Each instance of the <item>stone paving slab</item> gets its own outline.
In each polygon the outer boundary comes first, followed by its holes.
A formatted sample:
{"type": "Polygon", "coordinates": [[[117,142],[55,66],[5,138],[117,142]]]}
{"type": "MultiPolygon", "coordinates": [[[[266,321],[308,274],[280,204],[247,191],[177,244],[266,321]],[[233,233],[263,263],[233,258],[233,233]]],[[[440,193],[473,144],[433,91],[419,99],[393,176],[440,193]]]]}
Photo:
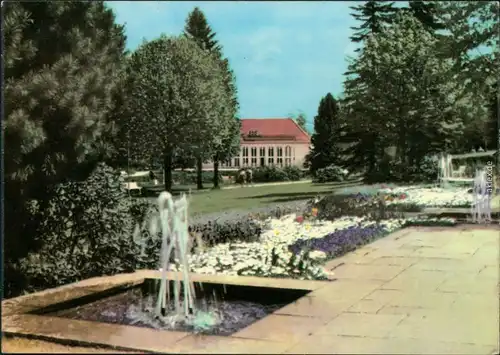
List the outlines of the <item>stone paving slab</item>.
{"type": "MultiPolygon", "coordinates": [[[[343,281],[377,280],[382,283],[370,293],[355,302],[338,316],[287,350],[288,353],[326,354],[492,354],[498,350],[500,329],[499,276],[500,229],[496,227],[463,226],[458,228],[411,228],[384,238],[358,250],[356,254],[350,254],[329,263],[336,277],[343,281]]],[[[324,294],[326,288],[311,293],[324,294]]]]}

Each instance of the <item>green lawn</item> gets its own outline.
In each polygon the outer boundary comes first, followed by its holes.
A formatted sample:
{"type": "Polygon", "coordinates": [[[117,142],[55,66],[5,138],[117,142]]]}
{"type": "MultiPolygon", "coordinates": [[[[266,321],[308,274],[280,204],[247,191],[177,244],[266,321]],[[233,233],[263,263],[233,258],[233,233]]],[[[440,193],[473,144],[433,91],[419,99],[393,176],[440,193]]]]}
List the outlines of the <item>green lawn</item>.
{"type": "MultiPolygon", "coordinates": [[[[192,194],[190,200],[190,213],[195,214],[202,214],[218,212],[230,210],[248,210],[261,207],[268,205],[277,205],[300,200],[307,200],[320,195],[336,192],[340,189],[359,186],[360,182],[356,181],[349,181],[351,182],[336,183],[316,184],[308,182],[292,184],[249,187],[240,187],[232,189],[210,190],[209,189],[200,191],[192,189],[192,194]]],[[[182,187],[181,192],[189,191],[189,187],[182,187]]],[[[174,194],[180,190],[175,189],[174,194]]]]}

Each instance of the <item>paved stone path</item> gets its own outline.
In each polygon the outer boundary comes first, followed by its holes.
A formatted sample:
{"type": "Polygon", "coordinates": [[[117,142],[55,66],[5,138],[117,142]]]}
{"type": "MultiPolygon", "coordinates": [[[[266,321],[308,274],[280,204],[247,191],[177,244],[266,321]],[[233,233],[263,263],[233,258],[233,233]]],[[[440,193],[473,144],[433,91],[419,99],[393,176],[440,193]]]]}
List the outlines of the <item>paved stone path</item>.
{"type": "Polygon", "coordinates": [[[335,294],[332,288],[328,288],[330,294],[316,304],[324,306],[317,311],[327,314],[331,309],[338,313],[336,317],[319,326],[286,351],[289,353],[316,354],[324,353],[341,354],[498,354],[500,329],[499,286],[499,263],[500,229],[473,228],[469,226],[453,228],[416,228],[406,229],[368,245],[342,258],[329,262],[328,267],[334,270],[339,293],[335,294]]]}

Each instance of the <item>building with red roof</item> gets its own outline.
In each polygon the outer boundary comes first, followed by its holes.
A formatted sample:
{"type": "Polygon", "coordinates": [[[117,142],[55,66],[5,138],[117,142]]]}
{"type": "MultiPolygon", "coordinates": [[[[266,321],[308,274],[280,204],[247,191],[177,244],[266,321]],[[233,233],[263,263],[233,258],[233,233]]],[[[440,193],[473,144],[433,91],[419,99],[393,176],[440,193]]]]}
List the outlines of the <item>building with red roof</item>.
{"type": "MultiPolygon", "coordinates": [[[[303,129],[291,118],[266,118],[264,119],[241,119],[241,145],[240,154],[220,165],[222,169],[238,169],[244,167],[275,166],[283,167],[286,166],[292,166],[303,167],[305,157],[309,151],[310,145],[310,135],[303,129]]],[[[213,169],[213,163],[208,163],[204,165],[204,170],[209,170],[213,169]]]]}

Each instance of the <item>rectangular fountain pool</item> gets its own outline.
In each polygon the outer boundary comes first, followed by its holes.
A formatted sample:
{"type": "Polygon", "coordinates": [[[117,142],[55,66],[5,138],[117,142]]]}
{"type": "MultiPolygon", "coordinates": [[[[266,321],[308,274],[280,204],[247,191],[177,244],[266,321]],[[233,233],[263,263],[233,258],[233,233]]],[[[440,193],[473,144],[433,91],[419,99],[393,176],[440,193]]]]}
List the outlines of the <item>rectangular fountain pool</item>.
{"type": "MultiPolygon", "coordinates": [[[[208,335],[228,336],[250,325],[260,319],[308,294],[309,290],[290,289],[209,283],[194,283],[196,298],[195,302],[196,308],[190,318],[178,317],[175,313],[175,307],[173,296],[167,304],[166,313],[159,317],[155,312],[155,308],[159,284],[157,279],[146,279],[142,284],[128,288],[120,288],[103,293],[94,295],[36,310],[32,314],[42,315],[88,321],[116,324],[165,330],[191,332],[208,335]]],[[[170,296],[174,291],[174,281],[170,280],[170,296]]],[[[183,306],[182,298],[179,306],[183,306]]]]}

